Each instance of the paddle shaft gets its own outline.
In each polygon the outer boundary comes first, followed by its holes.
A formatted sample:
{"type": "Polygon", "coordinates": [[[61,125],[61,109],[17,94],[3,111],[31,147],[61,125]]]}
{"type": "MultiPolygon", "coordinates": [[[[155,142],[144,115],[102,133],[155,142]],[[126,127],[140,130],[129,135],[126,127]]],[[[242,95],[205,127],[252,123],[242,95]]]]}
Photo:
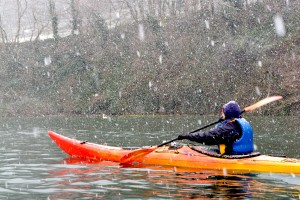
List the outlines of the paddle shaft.
{"type": "MultiPolygon", "coordinates": [[[[221,118],[218,119],[220,120],[213,122],[212,123],[197,129],[190,132],[188,134],[194,133],[209,127],[216,124],[221,122],[225,120],[221,118]]],[[[179,139],[177,138],[173,138],[175,139],[170,140],[160,144],[161,145],[157,145],[157,147],[160,147],[175,141],[179,139]]],[[[245,112],[246,112],[245,109],[241,111],[241,114],[245,112]]]]}
{"type": "MultiPolygon", "coordinates": [[[[190,132],[188,134],[194,133],[209,127],[218,123],[222,122],[223,120],[221,117],[220,119],[212,123],[197,129],[190,132]]],[[[179,139],[177,138],[179,137],[175,138],[171,140],[165,142],[157,146],[158,147],[160,147],[170,143],[179,139]]],[[[244,113],[244,110],[243,111],[244,113]]]]}
{"type": "MultiPolygon", "coordinates": [[[[120,160],[121,163],[128,163],[133,161],[137,159],[138,158],[143,157],[150,153],[154,151],[158,148],[165,145],[177,140],[178,140],[178,137],[171,140],[165,142],[161,144],[160,145],[145,149],[139,149],[129,153],[123,156],[120,160]]],[[[189,134],[199,131],[213,125],[218,123],[222,121],[221,117],[218,121],[212,123],[200,128],[195,130],[188,133],[189,134]]]]}

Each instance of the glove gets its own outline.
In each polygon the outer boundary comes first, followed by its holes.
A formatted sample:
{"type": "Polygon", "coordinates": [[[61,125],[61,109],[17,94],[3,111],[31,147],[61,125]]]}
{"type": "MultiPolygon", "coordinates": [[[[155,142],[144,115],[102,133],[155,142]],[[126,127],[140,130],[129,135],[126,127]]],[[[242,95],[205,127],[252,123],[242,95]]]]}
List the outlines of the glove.
{"type": "Polygon", "coordinates": [[[185,133],[180,133],[182,134],[179,134],[177,139],[180,140],[187,139],[189,134],[185,133]]]}

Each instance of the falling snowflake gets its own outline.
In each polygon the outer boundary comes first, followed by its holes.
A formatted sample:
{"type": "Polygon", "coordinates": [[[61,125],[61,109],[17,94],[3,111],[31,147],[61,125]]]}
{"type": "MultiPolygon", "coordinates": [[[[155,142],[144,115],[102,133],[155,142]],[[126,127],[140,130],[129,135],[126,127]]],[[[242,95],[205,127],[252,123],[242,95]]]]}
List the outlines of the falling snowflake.
{"type": "Polygon", "coordinates": [[[276,14],[278,15],[275,15],[273,19],[274,21],[275,26],[275,30],[276,34],[280,37],[282,37],[286,35],[286,31],[284,21],[281,15],[280,14],[276,14]]]}

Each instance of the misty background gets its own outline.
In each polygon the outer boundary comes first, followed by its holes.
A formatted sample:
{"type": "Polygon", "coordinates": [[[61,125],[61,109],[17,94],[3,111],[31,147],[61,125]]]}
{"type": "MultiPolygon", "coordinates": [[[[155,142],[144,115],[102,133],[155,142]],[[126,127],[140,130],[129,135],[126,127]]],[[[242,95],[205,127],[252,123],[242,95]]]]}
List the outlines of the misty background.
{"type": "Polygon", "coordinates": [[[245,107],[269,95],[284,95],[284,100],[265,107],[253,114],[269,114],[300,115],[299,100],[299,44],[300,40],[299,21],[300,2],[296,0],[163,0],[67,0],[1,0],[0,8],[0,109],[3,116],[23,115],[32,116],[55,114],[186,114],[218,114],[222,105],[230,100],[235,100],[245,107]]]}

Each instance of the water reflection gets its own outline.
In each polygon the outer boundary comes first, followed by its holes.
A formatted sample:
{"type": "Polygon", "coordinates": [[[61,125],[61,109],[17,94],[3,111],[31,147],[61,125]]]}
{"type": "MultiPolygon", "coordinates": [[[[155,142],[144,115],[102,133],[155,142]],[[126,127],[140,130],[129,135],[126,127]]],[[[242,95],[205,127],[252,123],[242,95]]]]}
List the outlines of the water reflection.
{"type": "MultiPolygon", "coordinates": [[[[199,127],[199,117],[195,116],[173,117],[168,116],[164,117],[124,118],[113,118],[109,121],[94,117],[80,117],[68,118],[64,117],[30,118],[9,118],[0,120],[0,199],[113,199],[190,199],[194,198],[203,199],[209,198],[216,199],[243,199],[247,198],[262,199],[299,199],[300,187],[300,179],[298,175],[280,174],[235,174],[230,172],[216,171],[196,171],[192,169],[187,169],[170,167],[133,165],[121,166],[117,163],[88,161],[79,159],[70,158],[55,145],[47,135],[47,130],[57,130],[57,132],[72,138],[91,141],[100,144],[106,143],[112,146],[132,146],[155,145],[174,137],[179,132],[195,129],[199,127]]],[[[299,151],[297,147],[300,135],[298,128],[299,118],[275,118],[271,121],[267,118],[252,118],[255,130],[256,142],[260,152],[265,153],[285,154],[289,157],[299,157],[299,151]]],[[[212,117],[205,117],[200,120],[205,124],[216,120],[212,117]]]]}
{"type": "MultiPolygon", "coordinates": [[[[51,176],[61,178],[65,181],[59,181],[55,184],[57,188],[61,187],[66,188],[58,194],[51,195],[51,200],[59,197],[70,198],[74,198],[75,193],[90,191],[83,196],[96,198],[97,197],[112,199],[112,196],[128,197],[146,199],[156,198],[163,199],[173,199],[177,198],[182,199],[192,199],[199,198],[204,199],[208,198],[217,199],[231,199],[264,198],[267,196],[274,197],[292,197],[297,198],[300,190],[298,186],[287,189],[282,180],[269,176],[260,177],[260,174],[228,174],[224,175],[222,171],[206,170],[195,172],[194,169],[157,166],[129,165],[125,166],[121,166],[117,163],[104,161],[99,162],[75,158],[67,158],[62,161],[67,167],[50,172],[51,176]],[[70,197],[69,193],[70,189],[74,192],[70,197]]],[[[292,177],[299,181],[298,177],[292,177]]],[[[278,177],[283,177],[279,174],[278,177]]]]}

